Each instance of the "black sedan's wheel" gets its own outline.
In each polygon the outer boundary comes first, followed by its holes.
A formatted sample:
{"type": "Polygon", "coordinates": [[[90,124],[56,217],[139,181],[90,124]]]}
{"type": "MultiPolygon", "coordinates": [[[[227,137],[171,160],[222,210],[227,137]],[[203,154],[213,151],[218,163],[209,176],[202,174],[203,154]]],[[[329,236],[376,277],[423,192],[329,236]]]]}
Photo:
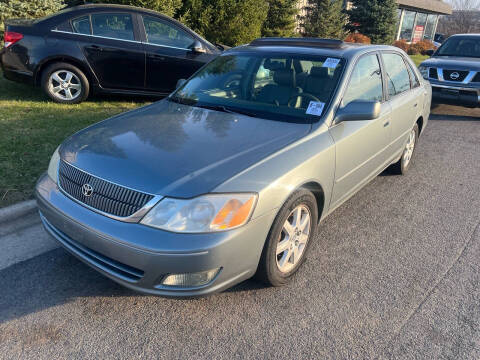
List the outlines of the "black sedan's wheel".
{"type": "Polygon", "coordinates": [[[418,138],[419,130],[418,126],[416,123],[409,134],[408,139],[401,157],[399,161],[391,166],[392,171],[396,174],[404,175],[408,170],[411,164],[413,155],[414,155],[418,138]]]}
{"type": "Polygon", "coordinates": [[[88,97],[89,91],[89,82],[83,72],[73,65],[66,63],[54,63],[45,69],[42,75],[42,87],[46,94],[55,102],[67,104],[75,104],[83,101],[88,97]]]}
{"type": "Polygon", "coordinates": [[[279,286],[286,284],[296,272],[305,259],[310,244],[315,234],[317,226],[318,212],[315,198],[311,192],[302,189],[295,192],[282,207],[273,224],[263,250],[256,276],[257,279],[261,280],[270,285],[279,286]]]}

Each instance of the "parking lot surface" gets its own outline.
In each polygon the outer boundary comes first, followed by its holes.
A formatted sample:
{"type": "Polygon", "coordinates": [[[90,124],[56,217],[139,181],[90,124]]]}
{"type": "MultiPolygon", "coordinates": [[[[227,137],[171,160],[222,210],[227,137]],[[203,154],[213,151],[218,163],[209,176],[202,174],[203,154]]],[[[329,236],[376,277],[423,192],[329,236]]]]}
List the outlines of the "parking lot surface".
{"type": "Polygon", "coordinates": [[[420,140],[410,172],[405,177],[382,174],[320,224],[318,234],[307,261],[291,284],[282,288],[267,288],[253,281],[247,281],[226,292],[202,299],[176,300],[141,295],[120,287],[58,248],[0,270],[0,358],[10,359],[25,358],[45,359],[68,358],[130,358],[201,359],[262,358],[272,359],[317,358],[480,359],[480,110],[463,109],[447,106],[435,107],[425,134],[420,140]]]}

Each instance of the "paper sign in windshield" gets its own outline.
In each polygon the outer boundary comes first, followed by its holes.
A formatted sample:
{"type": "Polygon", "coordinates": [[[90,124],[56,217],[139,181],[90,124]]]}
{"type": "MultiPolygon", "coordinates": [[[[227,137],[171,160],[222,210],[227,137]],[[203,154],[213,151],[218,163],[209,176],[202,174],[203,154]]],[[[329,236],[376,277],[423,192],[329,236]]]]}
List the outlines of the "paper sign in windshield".
{"type": "Polygon", "coordinates": [[[321,116],[325,105],[326,104],[322,102],[310,101],[309,105],[306,111],[306,114],[318,116],[321,116]]]}
{"type": "Polygon", "coordinates": [[[327,58],[323,64],[322,67],[332,68],[336,68],[340,61],[340,59],[334,58],[327,58]]]}

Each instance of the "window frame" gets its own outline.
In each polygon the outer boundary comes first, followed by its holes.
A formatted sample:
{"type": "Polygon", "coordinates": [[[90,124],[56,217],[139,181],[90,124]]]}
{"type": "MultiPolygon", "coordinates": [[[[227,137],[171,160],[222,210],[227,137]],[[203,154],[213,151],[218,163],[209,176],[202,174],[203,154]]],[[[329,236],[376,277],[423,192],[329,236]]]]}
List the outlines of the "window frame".
{"type": "Polygon", "coordinates": [[[348,76],[345,82],[346,86],[344,86],[342,93],[340,98],[339,107],[340,108],[344,107],[344,98],[347,91],[350,85],[355,68],[358,64],[361,59],[366,56],[376,56],[379,65],[381,78],[382,90],[382,100],[380,101],[381,105],[387,101],[386,86],[383,64],[381,57],[378,51],[373,51],[362,54],[357,58],[352,66],[352,69],[348,76]]]}
{"type": "Polygon", "coordinates": [[[382,67],[385,74],[384,78],[385,80],[385,95],[387,99],[387,101],[392,99],[398,96],[402,96],[412,90],[412,82],[409,67],[409,65],[407,65],[406,60],[402,54],[398,52],[390,50],[380,51],[380,56],[382,64],[382,67]],[[388,78],[386,68],[383,57],[383,54],[391,54],[398,55],[402,59],[408,74],[409,79],[409,83],[410,85],[408,90],[405,90],[401,92],[391,96],[389,93],[388,88],[388,78]]]}

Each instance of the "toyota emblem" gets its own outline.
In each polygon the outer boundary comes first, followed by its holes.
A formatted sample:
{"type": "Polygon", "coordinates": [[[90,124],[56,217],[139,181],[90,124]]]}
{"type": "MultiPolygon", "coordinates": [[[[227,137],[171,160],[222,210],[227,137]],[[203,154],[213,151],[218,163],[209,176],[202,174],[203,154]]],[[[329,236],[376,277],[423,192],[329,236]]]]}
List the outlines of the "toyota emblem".
{"type": "Polygon", "coordinates": [[[454,72],[450,74],[450,78],[453,80],[457,80],[460,76],[461,75],[457,72],[454,72]]]}
{"type": "Polygon", "coordinates": [[[89,184],[87,183],[82,186],[82,192],[85,197],[90,197],[93,193],[93,187],[89,184]]]}

